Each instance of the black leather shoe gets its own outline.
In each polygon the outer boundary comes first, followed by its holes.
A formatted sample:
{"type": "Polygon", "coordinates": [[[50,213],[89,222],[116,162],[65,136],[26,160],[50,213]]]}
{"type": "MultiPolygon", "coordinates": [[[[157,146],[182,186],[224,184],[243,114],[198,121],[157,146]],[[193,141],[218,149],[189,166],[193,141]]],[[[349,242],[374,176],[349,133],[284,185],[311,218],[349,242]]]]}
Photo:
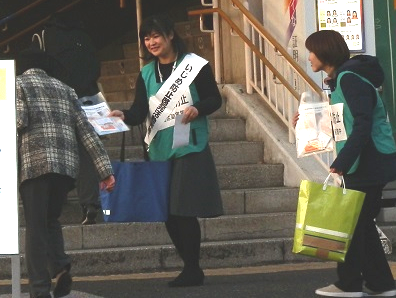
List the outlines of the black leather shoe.
{"type": "Polygon", "coordinates": [[[199,267],[199,269],[191,271],[183,270],[174,280],[169,282],[168,285],[170,287],[183,287],[198,286],[202,286],[204,282],[204,276],[205,278],[203,271],[199,267]]]}
{"type": "Polygon", "coordinates": [[[85,225],[96,224],[96,220],[97,214],[98,213],[96,208],[92,207],[83,207],[83,213],[82,224],[85,225]]]}
{"type": "Polygon", "coordinates": [[[59,274],[54,288],[53,293],[54,298],[58,298],[63,297],[67,295],[71,292],[72,280],[72,278],[68,270],[65,270],[59,274]]]}

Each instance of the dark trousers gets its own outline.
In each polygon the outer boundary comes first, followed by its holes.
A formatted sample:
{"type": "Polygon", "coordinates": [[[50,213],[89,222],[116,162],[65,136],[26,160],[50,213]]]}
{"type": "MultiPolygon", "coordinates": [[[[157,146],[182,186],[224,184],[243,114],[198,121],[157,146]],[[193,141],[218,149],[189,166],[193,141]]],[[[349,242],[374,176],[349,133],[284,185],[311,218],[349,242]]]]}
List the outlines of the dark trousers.
{"type": "Polygon", "coordinates": [[[88,207],[100,208],[99,189],[99,178],[94,164],[90,156],[84,147],[79,143],[79,156],[80,162],[78,178],[76,181],[76,188],[79,200],[81,206],[88,207]]]}
{"type": "Polygon", "coordinates": [[[170,215],[166,223],[166,227],[169,235],[172,241],[175,246],[177,251],[184,263],[184,271],[195,271],[200,269],[199,263],[200,255],[201,233],[200,226],[197,217],[188,217],[180,216],[170,215]]]}
{"type": "Polygon", "coordinates": [[[70,177],[52,173],[24,181],[20,187],[20,195],[23,202],[24,212],[26,224],[25,249],[26,262],[30,288],[31,297],[44,296],[50,294],[51,283],[51,279],[64,268],[70,266],[70,258],[65,254],[64,247],[64,243],[61,225],[58,219],[62,211],[62,206],[67,198],[67,194],[71,187],[73,181],[70,177]]]}
{"type": "Polygon", "coordinates": [[[345,291],[362,291],[362,287],[363,281],[370,290],[377,291],[384,291],[394,289],[395,286],[392,274],[379,238],[374,219],[379,215],[382,192],[384,185],[367,187],[352,187],[352,188],[366,193],[365,199],[351,243],[349,250],[345,258],[345,263],[338,263],[337,270],[339,280],[336,284],[339,288],[345,291]]]}

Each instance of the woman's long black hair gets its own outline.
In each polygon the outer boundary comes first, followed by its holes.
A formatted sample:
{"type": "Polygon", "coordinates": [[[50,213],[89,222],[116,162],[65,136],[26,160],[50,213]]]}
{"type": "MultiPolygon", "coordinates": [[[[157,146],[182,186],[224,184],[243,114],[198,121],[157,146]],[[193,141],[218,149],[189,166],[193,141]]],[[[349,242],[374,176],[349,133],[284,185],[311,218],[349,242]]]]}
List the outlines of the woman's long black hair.
{"type": "Polygon", "coordinates": [[[177,33],[174,28],[174,23],[165,13],[160,15],[153,15],[145,19],[141,24],[139,32],[140,46],[142,50],[143,54],[142,58],[146,61],[153,59],[154,57],[147,49],[144,41],[145,37],[150,35],[155,32],[165,37],[167,37],[173,33],[173,38],[171,42],[173,47],[174,51],[178,53],[179,57],[187,51],[186,46],[184,42],[177,33]]]}

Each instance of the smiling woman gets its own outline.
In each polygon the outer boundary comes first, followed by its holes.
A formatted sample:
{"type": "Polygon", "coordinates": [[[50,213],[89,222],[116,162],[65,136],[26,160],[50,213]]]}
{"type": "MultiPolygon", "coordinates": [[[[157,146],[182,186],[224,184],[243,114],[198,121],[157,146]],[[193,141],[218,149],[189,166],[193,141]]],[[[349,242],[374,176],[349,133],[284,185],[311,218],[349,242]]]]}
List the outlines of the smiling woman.
{"type": "Polygon", "coordinates": [[[145,140],[149,147],[150,160],[172,160],[172,165],[169,216],[165,224],[169,235],[184,264],[184,268],[178,277],[169,283],[169,287],[178,287],[202,285],[204,281],[204,274],[199,264],[201,239],[201,232],[198,217],[215,217],[223,214],[223,210],[216,170],[208,141],[208,115],[220,108],[222,101],[218,88],[208,61],[192,53],[187,53],[185,45],[175,30],[173,21],[164,15],[154,15],[144,20],[139,31],[139,37],[144,60],[151,61],[143,67],[137,79],[135,101],[129,110],[120,111],[115,110],[109,115],[121,117],[128,125],[139,125],[147,119],[147,132],[145,140]],[[185,136],[182,145],[175,145],[174,139],[179,139],[181,135],[185,136]]]}

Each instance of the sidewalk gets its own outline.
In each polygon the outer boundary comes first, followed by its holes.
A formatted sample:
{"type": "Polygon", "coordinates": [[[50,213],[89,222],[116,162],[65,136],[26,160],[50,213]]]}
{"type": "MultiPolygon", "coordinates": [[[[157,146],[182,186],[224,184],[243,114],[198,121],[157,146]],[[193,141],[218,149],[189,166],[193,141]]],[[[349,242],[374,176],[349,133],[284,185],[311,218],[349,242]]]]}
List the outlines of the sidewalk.
{"type": "MultiPolygon", "coordinates": [[[[140,274],[81,277],[74,277],[73,289],[72,293],[64,298],[186,298],[287,298],[309,298],[319,297],[314,294],[315,289],[332,283],[336,280],[335,263],[319,262],[297,264],[275,265],[256,267],[220,269],[211,269],[205,270],[206,277],[204,286],[185,288],[169,288],[166,283],[177,276],[178,272],[167,272],[140,274]]],[[[3,280],[0,284],[0,298],[11,298],[11,281],[3,280]]],[[[22,290],[23,294],[20,298],[29,298],[27,291],[27,281],[23,280],[22,290]]],[[[396,262],[390,262],[393,273],[396,277],[396,262]]]]}
{"type": "MultiPolygon", "coordinates": [[[[314,262],[299,264],[276,265],[242,268],[216,269],[205,269],[205,285],[201,287],[179,288],[169,288],[166,283],[176,277],[179,272],[166,272],[124,275],[73,277],[73,292],[64,298],[182,298],[186,297],[215,298],[240,298],[244,297],[253,298],[257,297],[282,298],[290,297],[297,298],[304,298],[315,297],[314,292],[316,288],[332,282],[335,277],[335,263],[314,262]]],[[[2,280],[0,284],[0,298],[11,298],[11,280],[2,280]]],[[[22,284],[22,298],[29,298],[27,291],[27,280],[23,279],[22,284]]]]}

